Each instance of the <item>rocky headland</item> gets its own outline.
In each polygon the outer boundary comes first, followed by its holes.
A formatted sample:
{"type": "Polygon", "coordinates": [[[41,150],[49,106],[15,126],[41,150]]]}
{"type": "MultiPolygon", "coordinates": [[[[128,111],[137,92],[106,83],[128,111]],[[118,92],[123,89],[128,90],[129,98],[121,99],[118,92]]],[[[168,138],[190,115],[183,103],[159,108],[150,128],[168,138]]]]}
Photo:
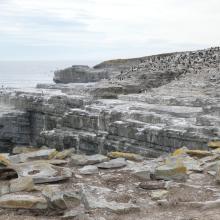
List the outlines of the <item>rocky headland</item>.
{"type": "MultiPolygon", "coordinates": [[[[163,54],[138,58],[106,61],[91,68],[87,66],[75,66],[55,72],[54,77],[55,84],[39,84],[36,88],[10,89],[1,89],[0,94],[0,162],[1,166],[0,177],[6,182],[1,190],[0,207],[26,210],[33,209],[42,218],[56,218],[62,214],[65,219],[143,219],[173,219],[184,219],[186,212],[191,220],[197,215],[202,220],[205,212],[209,216],[209,209],[213,209],[209,219],[216,219],[216,215],[220,215],[216,210],[220,204],[218,196],[220,192],[218,185],[219,180],[220,134],[220,48],[216,47],[204,50],[163,54]],[[22,190],[13,188],[13,181],[18,181],[18,185],[22,185],[22,190]],[[51,183],[65,181],[56,186],[51,183]],[[32,184],[24,187],[23,181],[32,184]],[[27,191],[35,191],[29,195],[27,191]],[[21,196],[20,191],[26,191],[21,196]]],[[[9,214],[18,216],[20,212],[14,211],[9,214]]],[[[33,217],[29,212],[24,211],[25,215],[33,217]]],[[[2,210],[3,216],[7,214],[2,210]]]]}

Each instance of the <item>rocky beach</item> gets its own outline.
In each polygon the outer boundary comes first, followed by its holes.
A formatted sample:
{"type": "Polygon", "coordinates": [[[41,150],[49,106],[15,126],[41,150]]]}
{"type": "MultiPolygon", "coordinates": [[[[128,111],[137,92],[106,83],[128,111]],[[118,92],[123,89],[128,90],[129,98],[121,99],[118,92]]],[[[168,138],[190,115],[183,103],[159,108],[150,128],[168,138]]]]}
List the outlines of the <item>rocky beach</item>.
{"type": "Polygon", "coordinates": [[[0,214],[0,219],[55,219],[96,220],[163,219],[174,220],[218,219],[220,215],[220,88],[220,47],[215,47],[204,50],[170,53],[131,59],[121,59],[106,61],[91,68],[87,66],[77,65],[54,72],[54,84],[39,84],[34,88],[0,89],[0,214]]]}

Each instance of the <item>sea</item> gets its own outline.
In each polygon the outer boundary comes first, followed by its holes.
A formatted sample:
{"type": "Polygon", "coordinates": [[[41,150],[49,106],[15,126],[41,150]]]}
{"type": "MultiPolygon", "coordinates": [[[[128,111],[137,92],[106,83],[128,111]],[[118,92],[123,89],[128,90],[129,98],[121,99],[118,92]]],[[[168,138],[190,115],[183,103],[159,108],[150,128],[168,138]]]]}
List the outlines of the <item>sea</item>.
{"type": "Polygon", "coordinates": [[[15,88],[30,87],[34,87],[39,83],[53,83],[53,81],[54,71],[70,67],[73,65],[84,65],[93,66],[99,62],[97,61],[74,61],[68,60],[66,61],[0,61],[0,88],[6,88],[10,87],[15,88]]]}

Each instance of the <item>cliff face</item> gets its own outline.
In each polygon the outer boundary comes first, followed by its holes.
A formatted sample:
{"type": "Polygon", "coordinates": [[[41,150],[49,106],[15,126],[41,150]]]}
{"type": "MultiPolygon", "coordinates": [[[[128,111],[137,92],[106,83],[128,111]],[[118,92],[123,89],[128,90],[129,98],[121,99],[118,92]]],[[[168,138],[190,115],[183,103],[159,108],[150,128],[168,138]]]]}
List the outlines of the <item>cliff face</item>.
{"type": "MultiPolygon", "coordinates": [[[[214,48],[200,51],[166,54],[125,60],[107,61],[92,68],[84,67],[73,67],[68,70],[60,71],[55,73],[55,79],[60,83],[53,85],[40,85],[34,90],[10,90],[2,92],[1,99],[4,104],[8,103],[16,109],[23,112],[27,123],[29,134],[26,143],[39,146],[45,145],[59,149],[74,147],[78,150],[90,154],[99,152],[104,153],[114,150],[119,150],[135,152],[150,156],[168,152],[174,149],[185,146],[189,148],[206,148],[208,141],[220,138],[219,128],[220,124],[220,74],[219,70],[220,64],[220,48],[214,48]]],[[[22,143],[12,138],[9,147],[22,143]]],[[[5,126],[3,122],[0,131],[5,131],[5,126]]],[[[0,140],[4,139],[3,132],[0,135],[0,140]]],[[[1,114],[0,118],[6,118],[5,114],[1,114]]],[[[23,125],[17,124],[21,129],[23,125]]],[[[8,132],[9,136],[14,136],[8,132]]]]}

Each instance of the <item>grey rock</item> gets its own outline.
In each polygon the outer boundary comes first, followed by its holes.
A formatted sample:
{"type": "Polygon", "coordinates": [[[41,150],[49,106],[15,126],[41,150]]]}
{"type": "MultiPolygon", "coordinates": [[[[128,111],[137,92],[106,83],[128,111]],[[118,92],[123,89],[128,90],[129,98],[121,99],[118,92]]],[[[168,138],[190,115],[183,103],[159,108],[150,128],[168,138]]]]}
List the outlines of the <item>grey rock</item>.
{"type": "Polygon", "coordinates": [[[127,165],[126,160],[123,158],[116,158],[118,159],[113,159],[107,162],[104,162],[97,165],[98,168],[107,169],[121,168],[127,165]]]}
{"type": "Polygon", "coordinates": [[[29,162],[20,164],[16,164],[14,167],[19,177],[32,177],[35,184],[36,183],[44,183],[57,182],[62,180],[66,180],[72,177],[72,173],[71,169],[64,167],[60,167],[49,164],[49,163],[37,161],[38,162],[29,162]]]}
{"type": "Polygon", "coordinates": [[[52,159],[56,154],[56,149],[48,149],[44,150],[40,150],[27,153],[23,153],[12,156],[9,157],[9,160],[13,163],[21,163],[34,160],[48,159],[52,159]]]}
{"type": "Polygon", "coordinates": [[[89,156],[85,155],[78,155],[76,154],[72,156],[71,155],[71,159],[70,163],[73,167],[75,165],[79,165],[83,166],[86,165],[91,165],[99,163],[110,160],[108,158],[108,157],[98,154],[93,155],[89,156]]]}
{"type": "Polygon", "coordinates": [[[98,172],[98,168],[95,166],[93,165],[89,165],[84,167],[80,169],[79,170],[80,174],[86,175],[97,174],[98,172]]]}
{"type": "Polygon", "coordinates": [[[118,214],[122,213],[126,213],[140,211],[140,208],[137,206],[133,204],[129,203],[118,203],[114,201],[108,202],[104,197],[104,196],[112,191],[107,188],[96,187],[88,186],[82,188],[81,195],[82,193],[82,200],[87,210],[88,209],[105,209],[111,212],[118,213],[118,214]]]}

